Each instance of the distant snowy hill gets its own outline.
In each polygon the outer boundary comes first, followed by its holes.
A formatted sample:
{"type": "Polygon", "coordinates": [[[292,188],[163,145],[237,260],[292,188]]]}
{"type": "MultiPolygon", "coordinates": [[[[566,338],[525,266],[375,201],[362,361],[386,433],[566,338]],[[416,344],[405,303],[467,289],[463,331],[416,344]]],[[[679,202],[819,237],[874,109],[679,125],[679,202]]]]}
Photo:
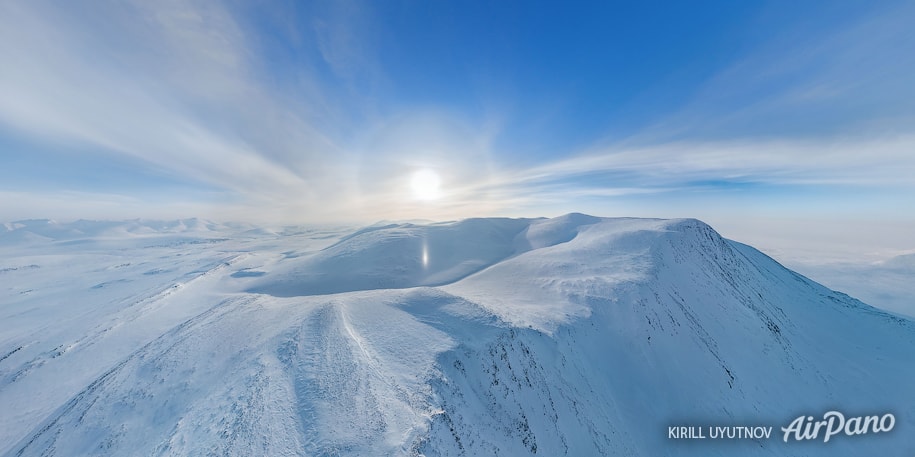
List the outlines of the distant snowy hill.
{"type": "Polygon", "coordinates": [[[751,247],[724,239],[702,221],[604,218],[573,214],[551,219],[471,219],[450,223],[385,223],[354,231],[329,228],[262,228],[194,220],[170,222],[13,222],[0,227],[0,455],[424,455],[428,456],[529,455],[692,455],[915,455],[915,325],[815,283],[787,269],[751,247]],[[785,442],[781,429],[802,415],[818,420],[834,409],[848,417],[893,414],[895,427],[889,432],[785,442]],[[671,437],[669,427],[772,426],[769,438],[723,439],[671,437]]]}
{"type": "Polygon", "coordinates": [[[879,262],[867,264],[838,263],[822,264],[796,263],[792,267],[827,286],[838,288],[857,298],[875,306],[915,319],[915,254],[904,254],[879,262]]]}

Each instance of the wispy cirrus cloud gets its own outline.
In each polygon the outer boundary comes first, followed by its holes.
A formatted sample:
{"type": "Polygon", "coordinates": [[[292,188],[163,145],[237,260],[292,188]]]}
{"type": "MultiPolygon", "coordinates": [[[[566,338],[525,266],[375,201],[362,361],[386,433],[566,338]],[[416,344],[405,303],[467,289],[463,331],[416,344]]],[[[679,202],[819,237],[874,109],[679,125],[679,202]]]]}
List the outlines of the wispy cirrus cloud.
{"type": "MultiPolygon", "coordinates": [[[[102,160],[111,155],[129,156],[149,166],[207,185],[257,199],[282,198],[290,194],[302,199],[320,200],[316,184],[340,153],[335,143],[302,118],[309,114],[294,110],[257,78],[258,62],[242,27],[220,2],[98,2],[95,8],[56,2],[6,2],[0,6],[0,56],[4,63],[0,76],[0,120],[17,131],[61,143],[79,143],[95,149],[97,154],[86,154],[86,161],[102,160]]],[[[29,154],[6,150],[5,154],[29,154]]]]}
{"type": "Polygon", "coordinates": [[[510,179],[515,182],[573,179],[580,176],[610,172],[625,174],[644,185],[684,185],[694,181],[717,180],[748,181],[769,184],[824,184],[870,186],[898,185],[908,187],[914,185],[911,177],[915,167],[915,135],[910,136],[870,138],[735,140],[696,142],[683,141],[637,148],[603,148],[566,159],[530,168],[514,175],[510,179]]]}
{"type": "MultiPolygon", "coordinates": [[[[759,19],[756,27],[772,28],[766,39],[747,48],[721,69],[710,75],[680,107],[658,118],[627,140],[637,144],[677,141],[690,138],[703,140],[747,138],[754,139],[780,137],[834,138],[910,134],[915,116],[915,90],[908,77],[915,69],[915,41],[911,26],[915,8],[911,2],[886,2],[862,9],[842,21],[826,18],[802,21],[789,26],[759,19]]],[[[772,5],[772,9],[781,9],[784,5],[772,5]]],[[[781,17],[769,11],[768,16],[781,17]]]]}

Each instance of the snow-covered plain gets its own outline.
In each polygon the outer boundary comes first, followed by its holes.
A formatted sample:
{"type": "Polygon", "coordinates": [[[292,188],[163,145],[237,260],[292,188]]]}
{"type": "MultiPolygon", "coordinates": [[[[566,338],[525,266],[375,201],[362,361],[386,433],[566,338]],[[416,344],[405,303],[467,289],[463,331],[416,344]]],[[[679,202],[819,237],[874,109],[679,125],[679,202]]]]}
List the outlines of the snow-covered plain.
{"type": "Polygon", "coordinates": [[[910,318],[915,318],[915,253],[894,256],[885,260],[873,262],[842,262],[818,263],[795,261],[786,264],[795,270],[829,287],[840,289],[852,296],[879,308],[904,315],[910,318]]]}
{"type": "Polygon", "coordinates": [[[554,219],[472,219],[453,223],[377,225],[358,230],[327,228],[269,230],[252,226],[216,224],[199,220],[59,223],[26,220],[0,226],[0,455],[723,455],[915,455],[915,323],[815,284],[748,246],[724,238],[697,220],[609,219],[573,214],[554,219]],[[892,432],[785,443],[780,429],[802,414],[819,418],[832,409],[850,416],[892,413],[897,421],[892,432]],[[749,440],[670,439],[668,426],[772,426],[771,438],[749,440]]]}

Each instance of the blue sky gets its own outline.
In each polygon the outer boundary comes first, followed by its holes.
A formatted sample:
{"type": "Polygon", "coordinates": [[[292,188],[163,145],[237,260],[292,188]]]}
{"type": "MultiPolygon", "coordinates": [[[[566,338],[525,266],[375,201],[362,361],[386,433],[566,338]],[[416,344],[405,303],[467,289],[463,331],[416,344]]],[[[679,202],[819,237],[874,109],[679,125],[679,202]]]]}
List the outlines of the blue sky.
{"type": "Polygon", "coordinates": [[[798,238],[822,239],[814,227],[830,227],[838,244],[864,238],[862,220],[893,232],[867,249],[912,250],[915,227],[915,39],[915,6],[910,2],[649,2],[207,1],[115,2],[9,1],[0,8],[0,219],[61,218],[203,217],[272,222],[369,222],[380,219],[452,219],[473,216],[548,216],[574,211],[610,216],[700,217],[733,237],[764,241],[773,227],[792,226],[798,238]],[[438,173],[442,185],[435,199],[416,198],[410,179],[420,169],[438,173]]]}

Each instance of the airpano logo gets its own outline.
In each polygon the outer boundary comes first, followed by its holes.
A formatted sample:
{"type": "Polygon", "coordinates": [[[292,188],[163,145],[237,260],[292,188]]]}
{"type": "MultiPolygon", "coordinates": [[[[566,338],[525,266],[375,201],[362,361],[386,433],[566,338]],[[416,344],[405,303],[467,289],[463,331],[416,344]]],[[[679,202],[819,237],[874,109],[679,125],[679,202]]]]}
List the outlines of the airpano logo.
{"type": "Polygon", "coordinates": [[[780,428],[784,434],[783,441],[788,442],[790,438],[796,441],[820,439],[822,433],[823,442],[829,442],[832,437],[841,434],[849,436],[861,435],[871,433],[881,433],[890,432],[895,426],[895,415],[887,413],[881,416],[862,416],[845,418],[843,413],[836,411],[829,411],[823,415],[823,420],[815,421],[813,416],[800,416],[790,423],[788,427],[780,428]]]}
{"type": "MultiPolygon", "coordinates": [[[[896,424],[896,417],[892,414],[847,417],[839,411],[827,411],[819,421],[813,415],[802,415],[791,421],[787,426],[781,427],[782,438],[785,443],[802,441],[821,440],[825,443],[840,435],[851,437],[861,435],[886,433],[892,431],[896,424]]],[[[732,440],[769,440],[772,436],[773,426],[719,426],[679,425],[668,427],[668,439],[702,440],[706,439],[717,440],[723,439],[732,440]]]]}

